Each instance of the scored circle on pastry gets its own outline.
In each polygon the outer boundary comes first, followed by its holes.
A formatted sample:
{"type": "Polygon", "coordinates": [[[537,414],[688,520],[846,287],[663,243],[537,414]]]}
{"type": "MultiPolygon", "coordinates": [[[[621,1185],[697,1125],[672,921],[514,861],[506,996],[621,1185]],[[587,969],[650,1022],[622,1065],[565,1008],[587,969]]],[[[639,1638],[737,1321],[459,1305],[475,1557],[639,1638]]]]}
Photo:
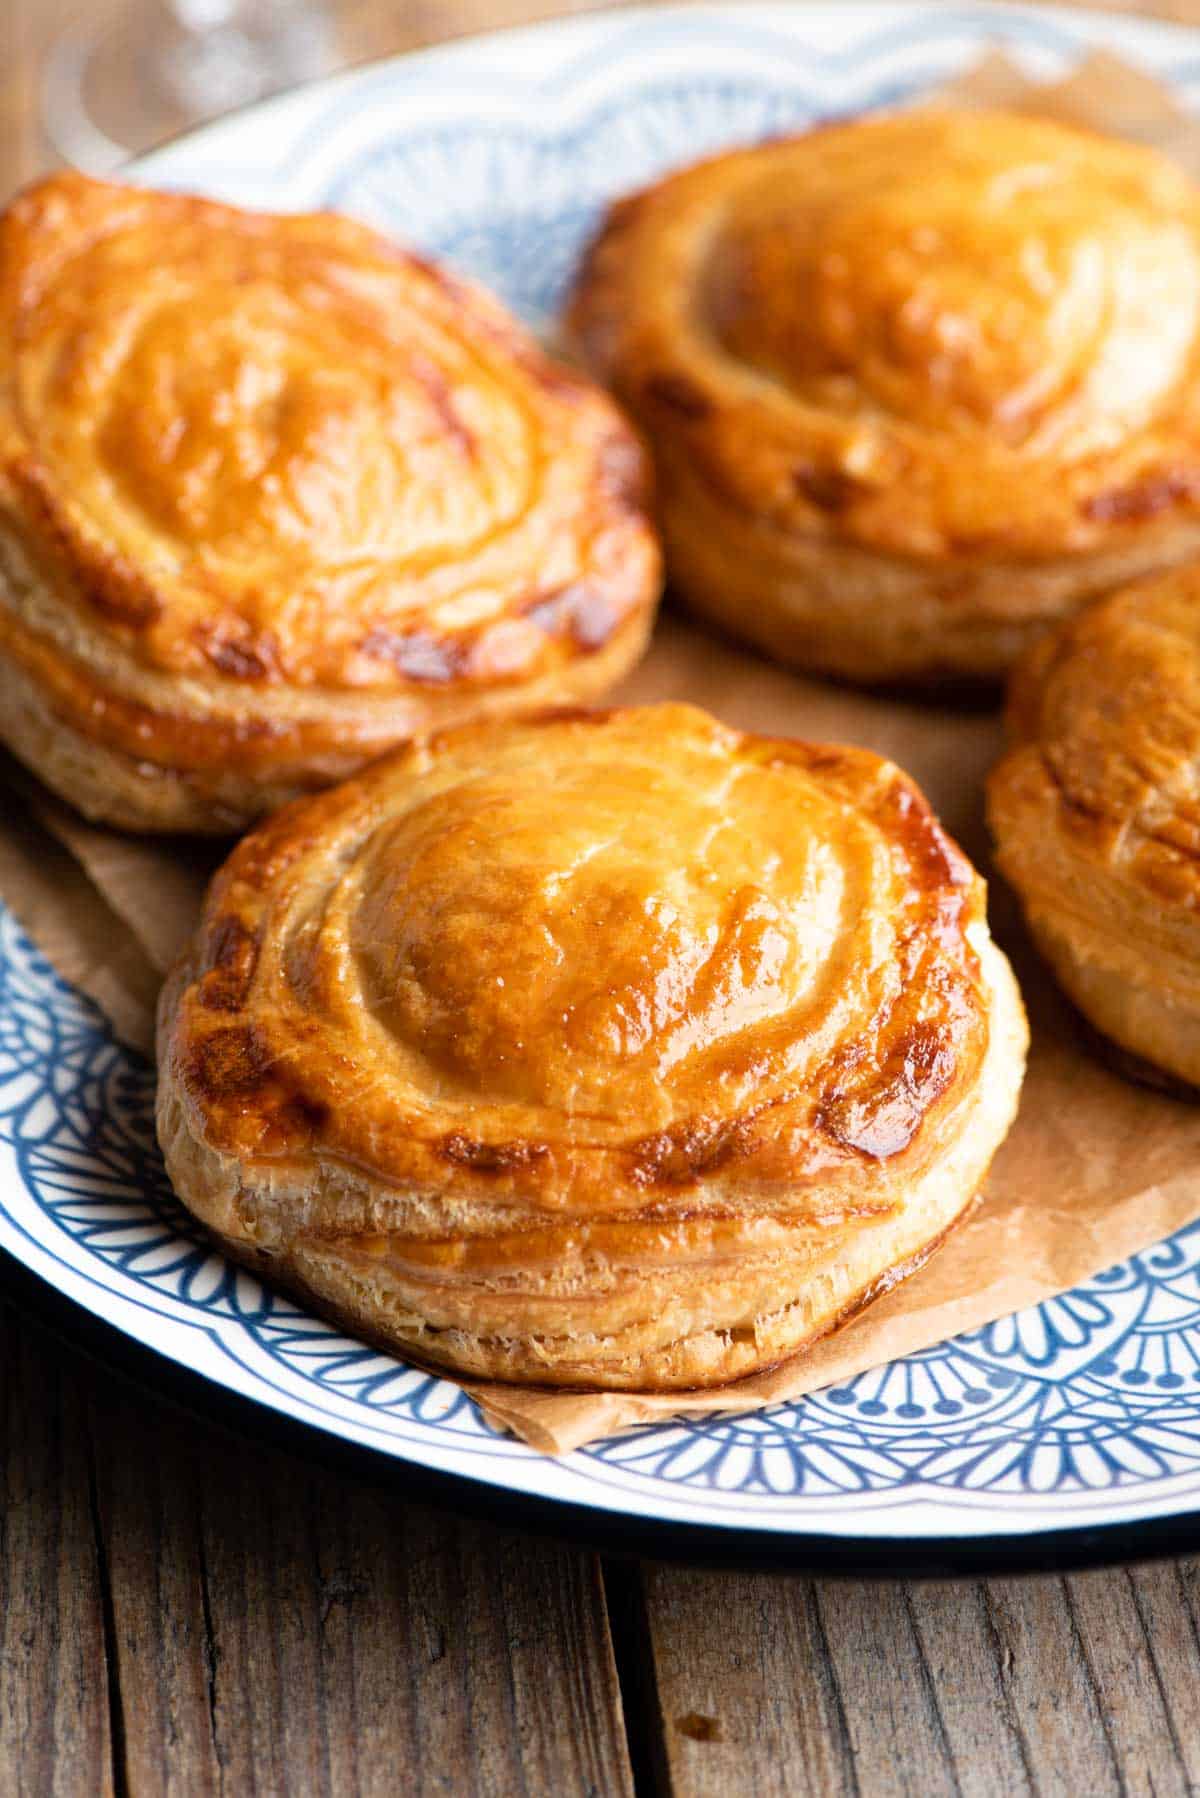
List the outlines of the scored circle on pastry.
{"type": "Polygon", "coordinates": [[[585,378],[551,361],[490,296],[352,221],[329,214],[275,216],[62,174],[20,196],[0,223],[0,733],[40,774],[90,814],[145,827],[229,829],[298,792],[327,784],[392,744],[431,726],[595,695],[636,661],[648,634],[659,583],[658,551],[647,519],[644,455],[611,401],[585,378]]]}
{"type": "Polygon", "coordinates": [[[1135,1056],[1200,1089],[1200,588],[1200,572],[1191,567],[1144,580],[1100,601],[1036,645],[1015,672],[1008,712],[1014,745],[989,777],[988,805],[999,866],[1020,896],[1032,934],[1069,995],[1098,1030],[1135,1056]]]}
{"type": "Polygon", "coordinates": [[[1025,115],[922,109],[841,123],[715,156],[615,205],[583,265],[567,323],[586,360],[640,421],[656,457],[669,577],[699,610],[787,662],[865,679],[1001,673],[1042,625],[1134,575],[1181,560],[1200,549],[1200,195],[1181,170],[1154,151],[1025,115]]]}
{"type": "Polygon", "coordinates": [[[975,1195],[1015,1110],[1026,1039],[1014,977],[986,931],[983,884],[902,772],[869,752],[741,735],[689,706],[666,705],[463,728],[394,753],[334,790],[286,809],[242,841],[212,885],[197,940],[167,985],[159,1017],[159,1134],[176,1191],[232,1254],[293,1286],[364,1335],[461,1374],[545,1384],[662,1390],[726,1382],[798,1351],[921,1263],[975,1195]]]}

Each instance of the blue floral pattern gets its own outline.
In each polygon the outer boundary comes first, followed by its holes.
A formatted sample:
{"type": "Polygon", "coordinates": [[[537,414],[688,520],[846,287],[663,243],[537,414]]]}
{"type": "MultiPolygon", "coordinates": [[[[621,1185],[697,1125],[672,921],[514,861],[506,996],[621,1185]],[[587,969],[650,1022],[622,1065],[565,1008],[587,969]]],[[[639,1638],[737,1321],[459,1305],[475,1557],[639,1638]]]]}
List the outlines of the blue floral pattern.
{"type": "MultiPolygon", "coordinates": [[[[1200,1501],[1200,1223],[1059,1298],[818,1394],[756,1414],[651,1425],[580,1451],[556,1465],[557,1496],[657,1515],[866,1533],[888,1510],[925,1505],[927,1531],[964,1514],[1015,1529],[1048,1498],[1075,1520],[1113,1515],[1116,1498],[1146,1515],[1200,1501]]],[[[997,37],[1068,66],[1084,40],[1031,14],[938,10],[915,21],[901,8],[849,52],[788,38],[767,65],[731,73],[726,65],[775,41],[746,14],[704,19],[706,69],[642,80],[645,50],[675,39],[695,53],[697,26],[681,14],[613,33],[611,53],[582,59],[577,78],[604,91],[550,127],[472,107],[469,122],[405,122],[401,72],[369,71],[308,124],[289,165],[274,167],[275,143],[261,143],[262,167],[213,176],[210,153],[177,146],[151,168],[156,178],[262,194],[264,188],[344,207],[448,257],[491,285],[533,321],[551,314],[599,209],[615,193],[705,149],[801,125],[824,111],[894,99],[942,75],[997,37]],[[338,132],[354,128],[357,142],[338,153],[338,132]],[[312,156],[329,166],[317,177],[304,172],[312,156]]],[[[539,1490],[529,1451],[492,1429],[460,1389],[349,1339],[216,1255],[171,1194],[152,1133],[153,1071],[115,1040],[96,1008],[66,985],[0,908],[0,1243],[98,1310],[175,1355],[182,1327],[210,1377],[388,1452],[539,1490]]],[[[1200,78],[1200,59],[1175,57],[1181,86],[1200,78]]],[[[1153,38],[1159,58],[1180,40],[1153,38]]]]}

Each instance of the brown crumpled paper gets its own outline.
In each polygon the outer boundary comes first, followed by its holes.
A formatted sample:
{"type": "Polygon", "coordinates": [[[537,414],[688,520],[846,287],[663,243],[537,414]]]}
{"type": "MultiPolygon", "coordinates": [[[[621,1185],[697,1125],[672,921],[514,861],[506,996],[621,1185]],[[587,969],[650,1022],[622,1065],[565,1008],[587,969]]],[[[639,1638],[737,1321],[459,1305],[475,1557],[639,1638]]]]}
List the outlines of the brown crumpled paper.
{"type": "MultiPolygon", "coordinates": [[[[933,1260],[854,1323],[800,1358],[721,1392],[663,1396],[541,1392],[477,1384],[470,1388],[489,1416],[547,1453],[559,1453],[640,1422],[687,1414],[742,1410],[799,1396],[1061,1292],[1200,1217],[1200,1108],[1129,1084],[1104,1065],[1028,943],[1010,895],[992,887],[992,929],[1014,962],[1030,1016],[1033,1042],[1019,1117],[987,1180],[985,1197],[933,1260]]],[[[0,892],[64,974],[98,1000],[122,1038],[149,1052],[157,980],[194,925],[205,882],[222,851],[213,844],[135,839],[88,825],[10,768],[0,771],[0,892]]],[[[990,858],[982,810],[982,781],[1001,744],[1000,720],[993,712],[939,709],[800,679],[667,615],[645,662],[614,697],[625,702],[685,697],[737,726],[768,733],[859,743],[889,756],[916,776],[953,834],[986,872],[990,858]]],[[[955,98],[967,103],[1002,104],[1113,127],[1171,150],[1200,170],[1200,129],[1153,80],[1105,56],[1094,57],[1062,85],[1032,90],[1019,69],[993,54],[955,86],[955,98]]]]}

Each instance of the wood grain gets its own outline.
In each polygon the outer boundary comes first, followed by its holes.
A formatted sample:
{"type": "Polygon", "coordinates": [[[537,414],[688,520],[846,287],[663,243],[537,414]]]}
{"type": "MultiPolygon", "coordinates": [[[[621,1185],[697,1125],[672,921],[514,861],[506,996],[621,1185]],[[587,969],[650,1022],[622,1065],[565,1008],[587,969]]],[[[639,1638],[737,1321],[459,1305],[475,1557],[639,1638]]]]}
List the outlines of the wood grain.
{"type": "Polygon", "coordinates": [[[15,1798],[61,1798],[113,1792],[104,1611],[107,1581],[95,1522],[84,1387],[76,1365],[64,1364],[40,1336],[16,1325],[6,1307],[0,1306],[0,1451],[4,1476],[0,1490],[0,1790],[15,1798]]]}
{"type": "Polygon", "coordinates": [[[133,1793],[363,1795],[470,1793],[630,1794],[633,1788],[598,1567],[593,1556],[412,1507],[242,1442],[180,1424],[153,1405],[118,1392],[91,1398],[101,1538],[111,1578],[113,1647],[119,1692],[119,1780],[133,1793]]]}
{"type": "Polygon", "coordinates": [[[1200,1720],[1194,1700],[1200,1685],[1197,1615],[1200,1563],[1192,1562],[1058,1578],[925,1585],[711,1574],[649,1566],[642,1589],[655,1719],[667,1789],[681,1798],[725,1798],[732,1792],[775,1795],[912,1794],[914,1798],[1034,1793],[1050,1798],[1117,1793],[1185,1793],[1199,1790],[1200,1720]]]}

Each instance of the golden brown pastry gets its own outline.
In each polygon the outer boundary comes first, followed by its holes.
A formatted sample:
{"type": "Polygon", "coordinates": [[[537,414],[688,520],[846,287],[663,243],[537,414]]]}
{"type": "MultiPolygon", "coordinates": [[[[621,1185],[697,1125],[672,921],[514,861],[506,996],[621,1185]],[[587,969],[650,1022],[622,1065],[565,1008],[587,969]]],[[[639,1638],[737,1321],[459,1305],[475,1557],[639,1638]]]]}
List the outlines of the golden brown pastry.
{"type": "Polygon", "coordinates": [[[1200,571],[1195,566],[1140,582],[1101,601],[1034,647],[1015,674],[1008,713],[1016,744],[990,776],[989,807],[1000,867],[1020,895],[1032,933],[1069,995],[1097,1028],[1127,1051],[1200,1088],[1200,571]]]}
{"type": "Polygon", "coordinates": [[[430,727],[595,695],[635,662],[646,640],[659,583],[658,551],[646,518],[644,455],[607,396],[553,361],[487,295],[354,223],[331,215],[273,217],[64,174],[28,191],[0,221],[0,739],[88,815],[131,827],[227,831],[294,794],[338,780],[375,753],[430,727]]]}
{"type": "Polygon", "coordinates": [[[337,789],[288,808],[244,839],[212,886],[196,943],[168,984],[160,1014],[159,1135],[178,1194],[235,1257],[279,1278],[358,1331],[434,1366],[520,1383],[659,1390],[723,1383],[794,1354],[920,1265],[971,1201],[1015,1111],[1026,1040],[1022,1007],[1008,964],[987,936],[983,885],[903,773],[866,751],[739,735],[692,707],[667,705],[464,728],[396,752],[337,789]]]}
{"type": "Polygon", "coordinates": [[[1180,561],[1200,550],[1200,202],[1179,169],[1153,151],[1023,116],[924,109],[841,124],[715,157],[615,206],[585,263],[567,324],[590,366],[612,386],[644,428],[657,460],[669,576],[698,610],[785,662],[867,680],[1001,673],[1041,626],[1137,574],[1180,561]]]}

